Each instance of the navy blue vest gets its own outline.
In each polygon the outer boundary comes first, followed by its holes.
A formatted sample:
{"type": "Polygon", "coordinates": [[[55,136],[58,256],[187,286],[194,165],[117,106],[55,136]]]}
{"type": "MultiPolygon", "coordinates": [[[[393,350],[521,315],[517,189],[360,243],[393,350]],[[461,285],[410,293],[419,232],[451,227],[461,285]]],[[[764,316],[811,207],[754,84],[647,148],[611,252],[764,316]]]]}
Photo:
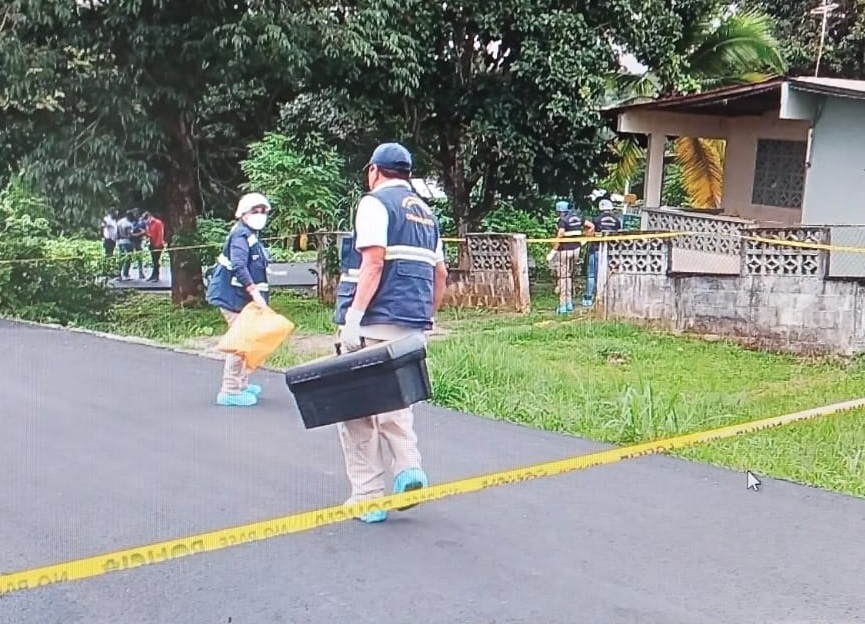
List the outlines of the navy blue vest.
{"type": "MultiPolygon", "coordinates": [[[[612,212],[606,211],[608,212],[601,212],[594,220],[595,229],[596,233],[600,232],[605,233],[614,232],[621,229],[621,225],[619,220],[612,212]]],[[[589,253],[595,253],[598,249],[598,243],[591,243],[589,246],[589,253]]]]}
{"type": "MultiPolygon", "coordinates": [[[[439,226],[432,210],[408,187],[400,185],[381,188],[369,193],[384,205],[388,212],[387,248],[380,284],[363,317],[362,325],[383,324],[427,330],[432,328],[435,263],[435,253],[439,237],[439,226]]],[[[336,304],[333,320],[337,325],[344,325],[346,313],[355,295],[362,255],[355,248],[355,233],[343,240],[341,252],[341,273],[336,295],[336,304]]]]}
{"type": "Polygon", "coordinates": [[[265,247],[258,238],[258,234],[242,222],[234,226],[226,241],[208,282],[206,300],[213,305],[238,313],[252,300],[231,266],[231,247],[248,249],[249,256],[245,268],[254,283],[258,285],[264,299],[269,302],[269,292],[267,280],[267,267],[269,263],[269,255],[265,247]]]}
{"type": "MultiPolygon", "coordinates": [[[[583,235],[583,231],[584,217],[578,212],[572,210],[565,214],[559,221],[559,228],[564,229],[564,237],[578,237],[583,235]]],[[[572,250],[579,249],[581,243],[575,242],[564,242],[559,245],[559,250],[572,250]]]]}

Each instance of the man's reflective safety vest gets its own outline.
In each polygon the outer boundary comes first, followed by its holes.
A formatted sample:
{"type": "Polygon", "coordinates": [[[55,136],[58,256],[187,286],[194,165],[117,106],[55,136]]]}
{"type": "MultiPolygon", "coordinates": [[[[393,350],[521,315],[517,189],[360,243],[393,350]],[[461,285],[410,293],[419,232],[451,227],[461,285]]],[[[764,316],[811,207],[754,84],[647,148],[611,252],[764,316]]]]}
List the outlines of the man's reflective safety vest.
{"type": "MultiPolygon", "coordinates": [[[[432,210],[407,186],[399,185],[383,187],[370,193],[384,205],[388,212],[387,246],[380,284],[363,317],[362,325],[385,324],[427,330],[432,329],[434,282],[439,226],[432,210]]],[[[353,301],[360,273],[361,255],[355,248],[355,234],[343,241],[341,257],[341,272],[336,295],[336,306],[332,321],[339,325],[344,324],[346,312],[353,301]]]]}

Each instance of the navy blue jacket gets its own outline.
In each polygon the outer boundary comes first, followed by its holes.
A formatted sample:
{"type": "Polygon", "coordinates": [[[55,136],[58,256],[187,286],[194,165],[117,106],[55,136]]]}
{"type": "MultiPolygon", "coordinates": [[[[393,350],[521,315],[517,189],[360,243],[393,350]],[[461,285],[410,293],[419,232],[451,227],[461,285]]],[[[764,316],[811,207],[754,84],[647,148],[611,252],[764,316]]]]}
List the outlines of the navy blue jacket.
{"type": "MultiPolygon", "coordinates": [[[[409,187],[401,185],[381,188],[370,193],[384,205],[388,212],[387,248],[380,284],[363,317],[362,325],[383,324],[426,330],[432,329],[435,266],[436,262],[435,254],[439,239],[439,225],[434,213],[420,197],[409,187]]],[[[341,253],[341,274],[337,289],[337,298],[333,321],[338,325],[344,325],[346,312],[351,305],[356,291],[362,255],[355,248],[355,234],[344,239],[341,253]]]]}
{"type": "Polygon", "coordinates": [[[240,221],[232,229],[228,236],[208,284],[206,299],[211,304],[230,311],[239,312],[252,300],[246,289],[250,284],[257,284],[265,301],[269,301],[269,291],[267,277],[267,267],[269,263],[269,253],[258,237],[257,233],[240,221]]]}

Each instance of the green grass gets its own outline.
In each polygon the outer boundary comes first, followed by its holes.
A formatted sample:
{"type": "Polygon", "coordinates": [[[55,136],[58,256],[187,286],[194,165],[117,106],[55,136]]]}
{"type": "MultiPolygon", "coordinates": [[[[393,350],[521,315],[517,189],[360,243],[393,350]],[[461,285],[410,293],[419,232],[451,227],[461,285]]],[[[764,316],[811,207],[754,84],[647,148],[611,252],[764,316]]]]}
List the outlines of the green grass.
{"type": "MultiPolygon", "coordinates": [[[[212,306],[206,305],[199,308],[185,309],[175,308],[167,295],[130,292],[125,295],[122,302],[113,309],[109,321],[102,323],[90,323],[88,328],[130,336],[138,336],[171,345],[182,345],[190,339],[216,337],[226,332],[226,324],[219,311],[212,306]]],[[[301,335],[314,335],[332,331],[330,320],[331,312],[320,305],[317,300],[288,292],[274,292],[271,302],[274,309],[293,321],[297,327],[296,332],[301,335]]]]}
{"type": "MultiPolygon", "coordinates": [[[[673,336],[624,324],[580,319],[561,320],[550,313],[555,301],[542,291],[533,302],[534,311],[528,315],[491,314],[476,310],[442,312],[438,322],[452,331],[447,339],[430,343],[429,360],[435,404],[482,415],[611,443],[628,444],[802,410],[865,395],[865,362],[859,360],[809,359],[750,351],[728,343],[673,336]]],[[[678,451],[682,457],[865,496],[865,414],[858,412],[823,418],[678,451]]],[[[167,296],[135,295],[115,311],[111,322],[100,328],[181,345],[189,338],[216,337],[226,330],[218,311],[208,308],[181,311],[172,309],[167,296]]],[[[286,367],[330,352],[331,312],[316,301],[285,293],[274,293],[273,306],[297,324],[294,338],[271,357],[271,365],[286,367]],[[317,347],[301,351],[296,340],[318,336],[317,347]]]]}

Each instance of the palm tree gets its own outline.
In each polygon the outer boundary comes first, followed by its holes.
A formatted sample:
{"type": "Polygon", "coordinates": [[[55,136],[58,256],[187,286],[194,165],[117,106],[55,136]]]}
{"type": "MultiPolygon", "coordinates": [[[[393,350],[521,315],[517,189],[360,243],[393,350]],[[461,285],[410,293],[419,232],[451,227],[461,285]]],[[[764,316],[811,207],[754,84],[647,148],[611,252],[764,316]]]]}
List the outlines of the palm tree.
{"type": "MultiPolygon", "coordinates": [[[[651,69],[640,75],[621,73],[611,75],[608,104],[621,105],[666,94],[700,91],[731,85],[758,82],[783,74],[786,70],[786,64],[780,53],[780,46],[773,35],[773,18],[758,10],[736,11],[719,5],[695,25],[680,42],[677,52],[686,60],[687,78],[682,85],[667,84],[651,69]]],[[[720,204],[722,191],[725,141],[696,137],[678,137],[673,144],[672,158],[678,166],[691,206],[699,208],[717,208],[720,204]]],[[[604,188],[621,190],[639,170],[645,158],[645,151],[634,138],[623,138],[616,141],[613,147],[616,163],[609,172],[604,188]]]]}

